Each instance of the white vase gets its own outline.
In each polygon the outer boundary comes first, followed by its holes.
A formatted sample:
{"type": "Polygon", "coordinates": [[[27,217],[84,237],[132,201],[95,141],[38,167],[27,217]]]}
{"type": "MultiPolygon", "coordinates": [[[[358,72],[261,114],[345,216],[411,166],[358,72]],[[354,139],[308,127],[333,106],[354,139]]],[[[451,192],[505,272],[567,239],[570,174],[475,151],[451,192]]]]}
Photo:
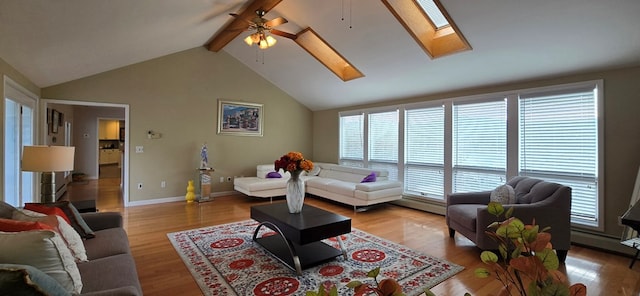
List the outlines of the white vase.
{"type": "Polygon", "coordinates": [[[300,177],[300,172],[291,172],[291,178],[287,181],[286,196],[287,205],[290,213],[295,214],[299,213],[302,211],[305,195],[305,186],[304,182],[300,177]]]}

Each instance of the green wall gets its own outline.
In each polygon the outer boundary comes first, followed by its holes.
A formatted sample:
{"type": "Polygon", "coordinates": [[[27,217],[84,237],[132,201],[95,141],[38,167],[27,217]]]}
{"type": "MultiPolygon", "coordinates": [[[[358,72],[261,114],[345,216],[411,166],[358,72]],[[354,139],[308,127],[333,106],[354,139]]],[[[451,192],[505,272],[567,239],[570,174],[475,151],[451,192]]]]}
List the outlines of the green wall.
{"type": "Polygon", "coordinates": [[[339,125],[338,113],[342,111],[389,105],[409,103],[497,92],[546,86],[590,80],[603,79],[604,83],[604,116],[605,132],[603,136],[605,141],[605,174],[601,179],[604,183],[605,188],[604,203],[604,236],[619,238],[622,228],[618,224],[618,216],[622,215],[627,209],[640,163],[640,79],[640,67],[629,68],[565,76],[542,80],[488,87],[478,89],[459,91],[409,99],[389,101],[384,103],[321,111],[314,113],[313,144],[314,158],[320,161],[337,162],[339,157],[338,145],[339,125]]]}
{"type": "Polygon", "coordinates": [[[42,98],[47,99],[124,104],[129,104],[129,142],[127,146],[130,152],[129,189],[130,201],[144,201],[153,199],[185,196],[188,179],[197,179],[197,169],[200,159],[199,152],[203,143],[207,143],[209,155],[209,165],[215,168],[212,192],[228,192],[233,190],[232,182],[219,183],[219,177],[255,176],[256,164],[271,163],[285,153],[292,150],[300,151],[308,156],[312,156],[312,112],[307,108],[226,53],[222,52],[214,53],[200,47],[42,89],[42,98]],[[263,137],[217,135],[217,108],[219,99],[263,104],[264,120],[263,137]],[[147,139],[148,130],[163,134],[160,139],[147,139]],[[136,146],[144,146],[144,153],[134,153],[136,146]],[[144,183],[143,189],[136,189],[136,183],[144,183]],[[166,189],[160,187],[161,181],[167,181],[166,189]]]}

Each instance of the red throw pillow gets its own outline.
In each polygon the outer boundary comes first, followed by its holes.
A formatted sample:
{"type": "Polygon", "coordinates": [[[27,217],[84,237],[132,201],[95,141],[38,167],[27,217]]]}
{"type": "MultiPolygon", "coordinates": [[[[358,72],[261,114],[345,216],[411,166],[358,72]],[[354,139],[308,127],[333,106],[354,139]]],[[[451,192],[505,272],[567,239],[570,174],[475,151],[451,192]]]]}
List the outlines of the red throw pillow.
{"type": "Polygon", "coordinates": [[[47,206],[42,204],[32,203],[26,203],[24,208],[32,211],[48,215],[56,215],[62,217],[67,223],[71,224],[71,222],[67,215],[60,208],[53,206],[47,206]]]}
{"type": "Polygon", "coordinates": [[[51,230],[55,231],[54,227],[45,223],[40,222],[36,221],[23,221],[7,219],[0,219],[0,231],[7,232],[17,232],[35,230],[51,230]]]}

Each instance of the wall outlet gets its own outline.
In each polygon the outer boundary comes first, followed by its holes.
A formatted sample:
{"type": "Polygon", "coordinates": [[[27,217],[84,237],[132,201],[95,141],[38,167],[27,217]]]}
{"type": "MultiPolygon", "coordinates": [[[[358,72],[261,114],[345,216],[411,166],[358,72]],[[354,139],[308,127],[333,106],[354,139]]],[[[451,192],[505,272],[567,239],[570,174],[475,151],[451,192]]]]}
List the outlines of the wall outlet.
{"type": "Polygon", "coordinates": [[[224,181],[224,177],[220,177],[220,183],[223,183],[224,181]]]}
{"type": "Polygon", "coordinates": [[[137,183],[137,189],[142,189],[143,185],[143,183],[137,183]]]}
{"type": "Polygon", "coordinates": [[[161,188],[165,188],[166,186],[166,182],[165,181],[161,181],[161,188]]]}
{"type": "Polygon", "coordinates": [[[232,181],[232,177],[227,177],[227,182],[231,182],[232,181]]]}
{"type": "Polygon", "coordinates": [[[143,146],[135,146],[135,152],[138,153],[143,153],[144,151],[143,146]]]}

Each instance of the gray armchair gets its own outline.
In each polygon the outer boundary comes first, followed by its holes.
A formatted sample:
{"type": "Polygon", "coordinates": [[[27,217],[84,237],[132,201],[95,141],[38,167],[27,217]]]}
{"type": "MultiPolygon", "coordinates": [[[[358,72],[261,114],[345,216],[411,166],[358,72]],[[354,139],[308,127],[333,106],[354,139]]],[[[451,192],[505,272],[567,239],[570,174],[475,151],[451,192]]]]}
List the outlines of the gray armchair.
{"type": "MultiPolygon", "coordinates": [[[[561,263],[565,261],[570,245],[570,226],[571,188],[566,186],[533,178],[517,176],[506,183],[513,187],[516,195],[516,204],[503,205],[507,208],[514,208],[513,215],[528,224],[534,220],[542,228],[549,226],[552,238],[551,242],[561,263]]],[[[449,195],[447,199],[446,216],[446,222],[449,229],[449,234],[452,239],[457,231],[472,241],[482,250],[497,250],[497,243],[484,233],[488,225],[500,219],[488,213],[486,205],[490,202],[491,191],[484,192],[462,193],[454,193],[449,195]]]]}

